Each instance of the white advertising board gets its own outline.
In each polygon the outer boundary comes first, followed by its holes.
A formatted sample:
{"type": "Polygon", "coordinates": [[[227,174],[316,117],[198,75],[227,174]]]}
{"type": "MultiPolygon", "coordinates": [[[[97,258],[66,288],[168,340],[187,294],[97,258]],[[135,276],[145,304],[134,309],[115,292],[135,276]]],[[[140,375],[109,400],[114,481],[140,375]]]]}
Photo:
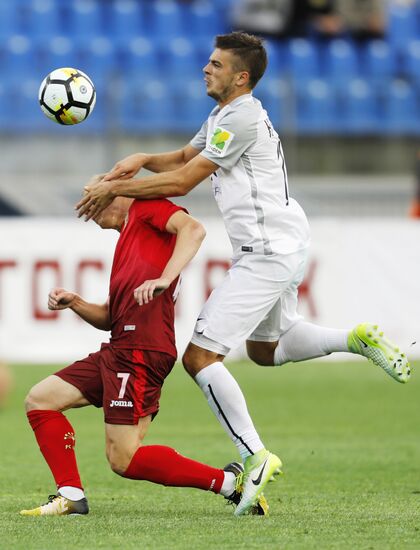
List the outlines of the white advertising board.
{"type": "MultiPolygon", "coordinates": [[[[102,303],[106,300],[113,251],[118,235],[114,230],[103,231],[93,224],[74,219],[55,219],[25,218],[0,220],[0,358],[12,362],[49,363],[69,363],[97,349],[102,341],[107,341],[109,335],[85,324],[72,311],[52,312],[47,309],[47,295],[51,287],[59,286],[76,291],[90,301],[102,303]]],[[[312,221],[312,248],[306,276],[300,290],[300,310],[307,320],[326,326],[345,328],[366,320],[379,323],[390,336],[405,348],[418,339],[419,344],[407,350],[412,357],[420,355],[420,223],[410,220],[385,219],[381,220],[317,219],[312,221]]],[[[207,230],[207,237],[197,256],[185,271],[177,307],[176,329],[178,350],[180,355],[188,342],[198,313],[208,294],[221,278],[229,264],[231,249],[221,219],[202,220],[207,230]]],[[[233,351],[230,357],[242,356],[243,348],[233,351]]]]}

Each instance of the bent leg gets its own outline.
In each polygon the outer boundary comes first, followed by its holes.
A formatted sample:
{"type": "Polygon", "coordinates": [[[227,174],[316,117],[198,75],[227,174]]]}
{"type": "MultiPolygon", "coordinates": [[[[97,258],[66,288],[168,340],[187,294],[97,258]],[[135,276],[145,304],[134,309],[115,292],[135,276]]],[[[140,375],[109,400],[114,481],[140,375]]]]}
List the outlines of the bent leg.
{"type": "MultiPolygon", "coordinates": [[[[225,472],[182,456],[170,447],[160,445],[140,446],[151,422],[151,416],[140,418],[138,425],[116,425],[106,424],[106,441],[107,457],[113,471],[126,478],[137,480],[143,480],[167,486],[191,487],[220,493],[225,477],[225,472]]],[[[234,491],[234,476],[228,474],[229,482],[229,493],[234,491]]]]}

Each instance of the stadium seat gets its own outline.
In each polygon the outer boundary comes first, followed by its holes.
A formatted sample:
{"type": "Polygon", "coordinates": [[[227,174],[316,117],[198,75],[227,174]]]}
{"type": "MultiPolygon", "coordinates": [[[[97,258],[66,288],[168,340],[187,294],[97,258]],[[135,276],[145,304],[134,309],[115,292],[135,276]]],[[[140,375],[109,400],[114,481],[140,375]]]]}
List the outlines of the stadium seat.
{"type": "Polygon", "coordinates": [[[340,112],[340,127],[344,132],[352,134],[371,134],[378,130],[378,121],[377,99],[371,86],[368,81],[360,79],[354,79],[343,91],[342,102],[340,112]]]}
{"type": "Polygon", "coordinates": [[[157,79],[149,79],[145,81],[142,79],[124,79],[122,82],[122,92],[120,104],[120,122],[123,130],[127,132],[154,134],[174,129],[174,112],[172,96],[169,92],[165,81],[157,79]]]}
{"type": "Polygon", "coordinates": [[[331,133],[337,129],[337,123],[336,100],[334,91],[328,81],[321,79],[314,79],[305,86],[299,88],[297,96],[297,104],[296,115],[297,129],[304,134],[320,134],[331,133]]]}
{"type": "Polygon", "coordinates": [[[111,36],[120,41],[122,39],[129,41],[134,38],[145,32],[142,8],[142,4],[135,0],[114,0],[105,7],[106,11],[107,29],[111,36]]]}
{"type": "Polygon", "coordinates": [[[103,34],[103,25],[102,16],[103,10],[101,7],[100,0],[73,0],[70,2],[66,2],[66,7],[65,18],[66,22],[64,32],[70,36],[77,39],[91,39],[98,35],[103,34]]]}
{"type": "Polygon", "coordinates": [[[143,37],[136,37],[127,42],[123,41],[119,46],[122,61],[121,65],[123,70],[127,70],[129,74],[135,74],[144,78],[148,77],[150,75],[156,75],[160,71],[158,52],[153,41],[143,37]]]}
{"type": "Polygon", "coordinates": [[[324,76],[337,84],[341,84],[345,85],[346,82],[359,76],[359,69],[356,49],[353,43],[347,40],[341,39],[333,39],[328,45],[325,51],[325,68],[326,72],[324,76]]]}
{"type": "Polygon", "coordinates": [[[289,68],[292,78],[297,81],[301,81],[313,79],[319,77],[319,65],[317,52],[316,48],[312,42],[304,38],[291,39],[289,45],[289,68]]]}
{"type": "Polygon", "coordinates": [[[40,67],[40,60],[37,54],[38,53],[34,43],[25,35],[12,35],[3,43],[3,47],[1,49],[1,63],[3,74],[8,74],[12,79],[16,76],[22,78],[22,75],[29,75],[36,74],[40,67]]]}
{"type": "Polygon", "coordinates": [[[207,60],[201,59],[194,42],[187,37],[183,36],[161,41],[160,50],[162,65],[163,70],[168,73],[171,77],[176,77],[182,75],[186,78],[199,78],[202,73],[202,68],[207,60]]]}
{"type": "Polygon", "coordinates": [[[404,52],[403,63],[404,71],[406,76],[414,82],[420,85],[420,39],[416,40],[413,40],[409,42],[404,52]]]}
{"type": "Polygon", "coordinates": [[[150,25],[144,30],[154,37],[169,38],[184,35],[184,26],[182,18],[182,12],[178,3],[174,0],[155,0],[146,4],[145,5],[145,17],[150,21],[150,25]]]}
{"type": "Polygon", "coordinates": [[[78,65],[79,59],[77,55],[77,52],[72,41],[69,37],[60,35],[61,36],[53,36],[46,40],[40,41],[40,52],[42,72],[43,76],[44,76],[56,68],[67,67],[79,68],[78,65]]]}
{"type": "Polygon", "coordinates": [[[292,90],[287,81],[278,77],[276,78],[264,77],[257,85],[254,92],[254,96],[261,101],[262,105],[266,109],[271,122],[278,131],[282,131],[293,128],[294,124],[294,119],[293,106],[289,105],[293,102],[292,90]]]}
{"type": "Polygon", "coordinates": [[[175,109],[173,119],[173,123],[174,131],[179,133],[188,132],[191,136],[197,132],[208,117],[211,111],[216,105],[214,101],[207,96],[204,83],[202,79],[191,79],[186,81],[179,77],[172,88],[172,99],[175,109]]]}
{"type": "Polygon", "coordinates": [[[25,18],[24,22],[27,33],[34,39],[41,39],[50,36],[52,32],[55,34],[60,34],[64,29],[65,25],[62,25],[63,18],[61,16],[60,3],[55,0],[31,0],[26,3],[25,18]]]}
{"type": "Polygon", "coordinates": [[[362,51],[362,66],[364,77],[373,81],[373,83],[379,83],[385,79],[390,79],[395,74],[396,68],[396,61],[395,54],[389,43],[383,40],[371,40],[373,41],[368,41],[361,51],[362,51]]]}
{"type": "Polygon", "coordinates": [[[274,78],[274,79],[283,77],[287,64],[287,47],[285,41],[265,39],[265,47],[267,51],[268,59],[268,64],[265,77],[274,78]]]}
{"type": "Polygon", "coordinates": [[[20,6],[16,6],[14,2],[8,1],[0,1],[0,40],[4,40],[11,35],[16,34],[20,34],[23,32],[22,23],[22,11],[20,6]]]}
{"type": "Polygon", "coordinates": [[[196,0],[190,3],[181,3],[180,6],[184,28],[184,33],[188,32],[191,36],[209,39],[211,42],[215,35],[220,34],[226,31],[226,19],[224,13],[219,9],[209,0],[196,0]]]}
{"type": "Polygon", "coordinates": [[[391,85],[385,98],[384,107],[384,130],[391,134],[405,134],[410,135],[419,133],[419,125],[420,115],[417,95],[414,87],[407,82],[402,80],[395,80],[391,85]]]}
{"type": "Polygon", "coordinates": [[[102,36],[96,36],[87,40],[85,39],[78,42],[78,67],[90,76],[94,83],[99,79],[114,75],[117,69],[116,50],[113,43],[109,38],[102,36]]]}
{"type": "Polygon", "coordinates": [[[390,2],[388,16],[389,16],[388,29],[388,39],[393,47],[399,48],[404,46],[408,41],[413,40],[419,37],[419,24],[415,4],[408,2],[390,2]]]}

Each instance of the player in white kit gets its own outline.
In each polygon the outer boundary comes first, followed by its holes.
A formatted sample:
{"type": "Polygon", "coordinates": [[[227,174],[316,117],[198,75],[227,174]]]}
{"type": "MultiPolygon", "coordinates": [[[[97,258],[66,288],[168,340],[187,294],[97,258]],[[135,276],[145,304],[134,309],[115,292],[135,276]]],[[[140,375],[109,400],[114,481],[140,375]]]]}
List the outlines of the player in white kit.
{"type": "Polygon", "coordinates": [[[370,359],[398,381],[406,383],[411,372],[406,357],[371,324],[364,323],[351,330],[325,328],[306,322],[297,313],[297,289],[303,278],[310,239],[309,225],[302,208],[290,197],[284,156],[280,140],[260,102],[252,96],[252,90],[264,73],[267,63],[267,56],[261,40],[245,33],[236,32],[216,37],[215,48],[204,70],[207,93],[218,103],[200,130],[187,146],[177,151],[153,155],[138,153],[118,162],[100,184],[85,187],[86,194],[77,206],[80,215],[93,218],[118,195],[139,198],[151,198],[184,195],[210,175],[214,196],[221,211],[233,248],[232,265],[221,284],[213,291],[198,317],[193,336],[183,356],[184,366],[203,391],[215,415],[237,447],[245,466],[241,500],[235,511],[236,515],[247,514],[269,480],[280,472],[281,460],[265,449],[250,418],[242,391],[223,363],[224,357],[245,340],[249,358],[262,365],[276,365],[322,356],[339,351],[357,353],[370,359]],[[156,174],[138,179],[131,179],[143,166],[156,174]]]}

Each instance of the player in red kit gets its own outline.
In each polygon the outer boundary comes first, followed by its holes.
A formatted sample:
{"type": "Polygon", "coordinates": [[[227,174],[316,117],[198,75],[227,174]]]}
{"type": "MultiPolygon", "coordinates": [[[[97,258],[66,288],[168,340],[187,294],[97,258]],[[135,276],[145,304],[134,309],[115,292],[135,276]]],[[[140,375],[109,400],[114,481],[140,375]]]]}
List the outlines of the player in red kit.
{"type": "MultiPolygon", "coordinates": [[[[149,481],[167,486],[192,487],[219,493],[236,505],[240,499],[242,466],[234,462],[223,470],[194,461],[179,454],[172,448],[159,445],[142,446],[143,439],[153,418],[158,412],[161,388],[176,359],[174,328],[174,306],[180,273],[197,251],[205,235],[204,228],[183,209],[165,199],[145,201],[118,198],[95,220],[102,228],[115,228],[121,232],[115,251],[110,281],[109,298],[103,305],[88,303],[75,293],[59,288],[50,291],[48,305],[51,310],[71,309],[87,322],[99,329],[111,331],[110,342],[102,345],[100,350],[46,378],[32,388],[25,401],[27,416],[43,455],[54,477],[58,491],[43,506],[19,512],[28,516],[86,514],[89,510],[76,462],[74,429],[62,412],[68,409],[91,405],[104,408],[107,459],[113,471],[125,478],[149,481]]],[[[263,496],[252,511],[257,514],[267,513],[267,505],[263,496]]]]}

